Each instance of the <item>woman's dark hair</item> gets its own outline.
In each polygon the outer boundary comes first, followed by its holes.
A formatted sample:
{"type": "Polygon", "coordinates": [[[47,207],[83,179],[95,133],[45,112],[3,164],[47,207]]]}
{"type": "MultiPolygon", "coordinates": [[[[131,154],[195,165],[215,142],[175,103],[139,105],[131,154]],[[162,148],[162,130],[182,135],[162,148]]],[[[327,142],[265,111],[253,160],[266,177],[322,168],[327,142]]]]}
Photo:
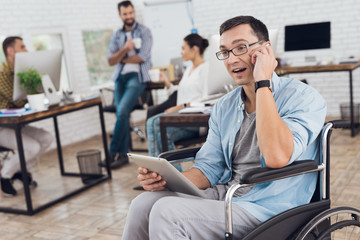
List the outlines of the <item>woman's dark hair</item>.
{"type": "Polygon", "coordinates": [[[245,24],[249,24],[251,27],[254,33],[258,38],[260,40],[265,41],[269,41],[269,37],[267,28],[265,24],[259,20],[251,16],[238,16],[233,18],[229,19],[222,24],[219,31],[221,36],[225,31],[226,31],[231,29],[239,25],[245,24]]]}
{"type": "Polygon", "coordinates": [[[7,37],[3,42],[2,46],[5,57],[7,57],[7,49],[10,45],[12,48],[15,44],[15,42],[18,38],[18,40],[24,40],[20,37],[16,36],[9,36],[11,37],[7,37]]]}
{"type": "Polygon", "coordinates": [[[120,8],[123,7],[128,8],[126,7],[132,6],[130,7],[134,8],[131,2],[132,1],[122,1],[118,3],[118,10],[120,13],[120,8]]]}
{"type": "Polygon", "coordinates": [[[188,34],[184,39],[191,48],[194,46],[197,46],[199,49],[200,55],[204,55],[203,54],[205,50],[209,45],[209,43],[207,39],[201,37],[200,35],[196,34],[188,34]]]}

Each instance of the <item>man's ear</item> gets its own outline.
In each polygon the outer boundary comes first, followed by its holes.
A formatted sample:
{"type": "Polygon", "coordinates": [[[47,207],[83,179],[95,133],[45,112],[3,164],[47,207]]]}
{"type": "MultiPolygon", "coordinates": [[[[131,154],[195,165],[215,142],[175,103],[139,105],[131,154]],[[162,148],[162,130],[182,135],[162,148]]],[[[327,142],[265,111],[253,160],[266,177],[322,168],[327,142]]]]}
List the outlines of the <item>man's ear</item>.
{"type": "Polygon", "coordinates": [[[10,46],[8,46],[6,50],[7,52],[7,56],[14,56],[15,52],[14,48],[10,46]]]}

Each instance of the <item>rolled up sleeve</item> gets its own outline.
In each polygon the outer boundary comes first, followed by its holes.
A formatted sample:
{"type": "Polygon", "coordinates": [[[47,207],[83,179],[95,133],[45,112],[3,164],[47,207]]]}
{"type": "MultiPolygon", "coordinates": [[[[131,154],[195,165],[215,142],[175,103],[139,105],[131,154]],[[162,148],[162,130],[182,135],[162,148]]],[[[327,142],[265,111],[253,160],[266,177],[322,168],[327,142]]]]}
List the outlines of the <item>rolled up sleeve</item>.
{"type": "Polygon", "coordinates": [[[140,58],[144,60],[144,62],[149,61],[151,58],[151,50],[153,41],[151,32],[148,28],[144,28],[142,32],[142,45],[138,54],[140,58]]]}
{"type": "Polygon", "coordinates": [[[301,92],[294,92],[293,97],[295,98],[300,95],[309,96],[306,98],[302,98],[304,101],[298,102],[297,106],[290,109],[283,108],[280,114],[281,117],[292,133],[294,138],[293,137],[294,147],[293,152],[288,164],[290,164],[295,160],[299,158],[306,150],[306,149],[311,143],[315,141],[323,126],[325,119],[327,110],[325,101],[319,93],[315,91],[311,88],[307,88],[301,92]]]}

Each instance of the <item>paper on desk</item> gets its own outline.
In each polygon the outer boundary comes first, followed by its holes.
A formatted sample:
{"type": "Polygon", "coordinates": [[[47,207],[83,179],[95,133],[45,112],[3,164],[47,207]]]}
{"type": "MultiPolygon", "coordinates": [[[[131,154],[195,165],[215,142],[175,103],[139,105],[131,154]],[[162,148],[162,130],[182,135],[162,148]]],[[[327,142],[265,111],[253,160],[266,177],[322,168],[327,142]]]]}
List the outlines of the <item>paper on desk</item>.
{"type": "Polygon", "coordinates": [[[12,108],[8,109],[1,109],[0,112],[3,114],[11,114],[22,113],[26,112],[26,108],[12,108]]]}
{"type": "Polygon", "coordinates": [[[10,117],[21,116],[29,114],[35,112],[35,110],[31,109],[22,108],[18,109],[2,109],[0,112],[0,117],[10,117]]]}
{"type": "Polygon", "coordinates": [[[199,113],[210,114],[212,107],[210,106],[204,106],[202,107],[189,107],[181,109],[179,112],[180,113],[186,114],[187,113],[199,113]]]}

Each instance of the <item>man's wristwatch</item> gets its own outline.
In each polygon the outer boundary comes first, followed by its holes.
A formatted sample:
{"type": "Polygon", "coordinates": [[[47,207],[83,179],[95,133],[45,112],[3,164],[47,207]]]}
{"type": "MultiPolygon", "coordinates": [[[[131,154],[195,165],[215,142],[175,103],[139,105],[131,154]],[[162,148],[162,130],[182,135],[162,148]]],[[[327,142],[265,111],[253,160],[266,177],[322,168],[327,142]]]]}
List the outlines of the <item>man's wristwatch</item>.
{"type": "Polygon", "coordinates": [[[256,82],[255,83],[255,94],[256,92],[259,88],[265,87],[267,87],[271,90],[269,91],[272,91],[271,84],[270,80],[261,80],[256,82]]]}

